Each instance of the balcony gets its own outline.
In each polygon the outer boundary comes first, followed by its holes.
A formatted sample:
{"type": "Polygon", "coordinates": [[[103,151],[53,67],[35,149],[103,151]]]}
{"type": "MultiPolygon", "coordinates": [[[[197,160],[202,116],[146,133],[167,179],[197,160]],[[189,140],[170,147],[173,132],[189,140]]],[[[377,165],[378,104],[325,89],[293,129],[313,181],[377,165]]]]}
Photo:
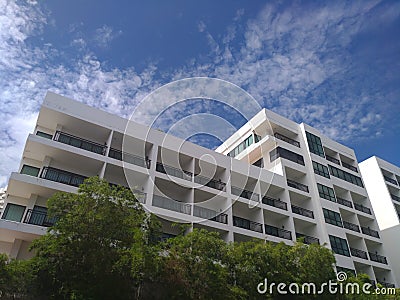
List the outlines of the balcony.
{"type": "Polygon", "coordinates": [[[314,216],[313,211],[300,207],[293,205],[291,205],[292,212],[296,214],[302,215],[310,218],[314,218],[314,216]]]}
{"type": "Polygon", "coordinates": [[[303,242],[306,244],[310,245],[311,244],[319,244],[319,239],[311,236],[306,235],[299,233],[296,232],[296,236],[297,240],[299,238],[303,238],[303,242]]]}
{"type": "Polygon", "coordinates": [[[283,210],[287,210],[287,204],[285,202],[281,201],[278,199],[273,198],[266,196],[265,195],[262,199],[262,203],[267,205],[282,209],[283,210]]]}
{"type": "Polygon", "coordinates": [[[145,158],[118,150],[113,148],[110,148],[108,156],[115,159],[129,163],[149,169],[151,165],[151,161],[147,157],[145,158]]]}
{"type": "Polygon", "coordinates": [[[54,137],[54,140],[59,142],[92,152],[103,155],[105,154],[107,146],[94,142],[69,134],[60,131],[56,131],[56,133],[54,137]]]}
{"type": "Polygon", "coordinates": [[[337,159],[328,155],[326,155],[326,158],[327,160],[332,162],[338,165],[340,165],[340,161],[337,159]]]}
{"type": "Polygon", "coordinates": [[[360,204],[354,203],[354,207],[355,209],[368,214],[372,215],[372,214],[371,210],[367,207],[364,206],[360,204]]]}
{"type": "Polygon", "coordinates": [[[380,281],[377,282],[383,286],[383,287],[388,288],[395,288],[395,285],[394,284],[380,281]]]}
{"type": "Polygon", "coordinates": [[[156,195],[154,195],[153,198],[152,205],[156,207],[162,208],[181,213],[190,215],[191,213],[191,205],[186,203],[182,202],[156,195]]]}
{"type": "Polygon", "coordinates": [[[392,201],[393,200],[400,202],[400,197],[399,197],[395,195],[391,194],[392,201]]]}
{"type": "Polygon", "coordinates": [[[292,236],[290,231],[286,230],[266,224],[265,227],[265,232],[268,236],[269,235],[285,239],[290,240],[292,240],[292,236]]]}
{"type": "Polygon", "coordinates": [[[358,225],[345,221],[342,221],[344,229],[345,228],[356,232],[360,232],[360,229],[358,225]]]}
{"type": "Polygon", "coordinates": [[[292,139],[288,137],[278,133],[274,133],[274,137],[286,142],[300,148],[300,143],[295,140],[292,139]]]}
{"type": "Polygon", "coordinates": [[[220,214],[217,212],[213,210],[206,208],[198,206],[194,206],[193,213],[193,215],[201,218],[217,222],[225,224],[227,224],[227,214],[221,213],[220,214]]]}
{"type": "Polygon", "coordinates": [[[350,251],[352,256],[367,260],[368,260],[367,252],[354,248],[350,248],[350,251]]]}
{"type": "Polygon", "coordinates": [[[81,175],[62,170],[50,167],[44,167],[41,173],[40,178],[46,179],[52,181],[61,183],[77,187],[83,183],[86,178],[86,177],[81,175]]]}
{"type": "Polygon", "coordinates": [[[385,181],[386,181],[395,185],[398,185],[397,181],[389,177],[384,175],[383,178],[384,176],[385,181]]]}
{"type": "Polygon", "coordinates": [[[157,162],[156,167],[156,171],[179,178],[189,181],[192,181],[192,173],[187,171],[186,171],[170,166],[157,162]]]}
{"type": "Polygon", "coordinates": [[[308,186],[305,185],[289,179],[287,179],[287,182],[288,186],[294,188],[308,193],[309,191],[308,186]]]}
{"type": "Polygon", "coordinates": [[[222,191],[223,191],[226,185],[227,184],[219,180],[212,179],[198,175],[195,175],[194,180],[194,182],[202,185],[205,186],[222,191]]]}
{"type": "Polygon", "coordinates": [[[387,260],[385,256],[383,256],[379,255],[375,253],[368,252],[369,256],[371,261],[379,262],[380,263],[388,265],[387,260]]]}
{"type": "Polygon", "coordinates": [[[29,224],[42,226],[46,227],[50,227],[54,225],[57,219],[53,217],[54,218],[49,218],[47,214],[47,212],[32,210],[34,209],[28,209],[24,219],[23,222],[29,224]]]}
{"type": "Polygon", "coordinates": [[[342,166],[353,171],[358,173],[358,169],[355,167],[351,165],[344,162],[342,162],[342,166]]]}
{"type": "Polygon", "coordinates": [[[362,227],[361,225],[361,229],[362,233],[373,237],[380,238],[379,233],[379,232],[366,227],[362,227]]]}
{"type": "Polygon", "coordinates": [[[143,204],[145,204],[146,200],[146,193],[136,190],[133,191],[133,192],[135,196],[135,197],[138,201],[139,202],[143,204]]]}
{"type": "Polygon", "coordinates": [[[258,194],[252,192],[247,190],[242,189],[232,186],[231,189],[233,194],[237,196],[239,196],[243,198],[255,201],[259,201],[258,194]]]}
{"type": "Polygon", "coordinates": [[[235,227],[239,227],[245,229],[261,233],[263,232],[262,228],[262,224],[246,219],[240,217],[234,216],[233,217],[233,224],[235,227]]]}
{"type": "Polygon", "coordinates": [[[352,208],[353,206],[351,201],[338,197],[336,197],[337,199],[337,203],[338,203],[345,206],[352,208]]]}

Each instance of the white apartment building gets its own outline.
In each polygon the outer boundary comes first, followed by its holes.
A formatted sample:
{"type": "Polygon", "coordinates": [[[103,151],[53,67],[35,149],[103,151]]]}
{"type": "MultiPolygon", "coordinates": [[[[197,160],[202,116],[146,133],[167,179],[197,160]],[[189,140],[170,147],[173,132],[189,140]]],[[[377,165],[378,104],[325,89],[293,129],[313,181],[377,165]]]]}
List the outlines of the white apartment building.
{"type": "Polygon", "coordinates": [[[400,248],[400,175],[400,168],[392,164],[374,156],[360,163],[360,168],[371,203],[379,226],[381,231],[381,236],[385,246],[386,252],[391,261],[396,279],[400,280],[400,258],[399,254],[400,248]]]}
{"type": "Polygon", "coordinates": [[[47,217],[46,201],[56,191],[76,192],[79,184],[87,177],[97,175],[111,183],[134,187],[139,199],[147,209],[160,217],[165,238],[176,235],[179,229],[170,225],[174,222],[184,222],[190,224],[191,228],[202,228],[218,232],[225,241],[245,241],[253,238],[292,245],[299,236],[307,243],[325,244],[336,253],[337,269],[368,274],[373,281],[378,281],[387,286],[397,285],[390,260],[386,256],[386,252],[370,201],[361,176],[354,151],[324,136],[315,129],[305,124],[298,124],[268,110],[262,110],[214,151],[136,123],[128,125],[130,129],[126,135],[127,120],[61,96],[49,92],[44,99],[34,132],[28,136],[19,170],[11,174],[8,187],[8,197],[0,221],[0,251],[21,259],[29,257],[28,246],[33,239],[46,232],[46,227],[55,222],[47,217]]]}

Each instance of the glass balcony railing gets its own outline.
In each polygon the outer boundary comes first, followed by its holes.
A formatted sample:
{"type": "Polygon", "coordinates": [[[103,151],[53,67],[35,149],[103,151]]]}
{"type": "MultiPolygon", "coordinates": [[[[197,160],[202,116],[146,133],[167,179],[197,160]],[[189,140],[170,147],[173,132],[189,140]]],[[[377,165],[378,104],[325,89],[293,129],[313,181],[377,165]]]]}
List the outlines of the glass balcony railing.
{"type": "Polygon", "coordinates": [[[361,232],[365,234],[373,237],[380,238],[379,233],[378,231],[370,229],[371,228],[363,227],[361,225],[361,232]]]}
{"type": "Polygon", "coordinates": [[[232,186],[231,189],[233,195],[240,196],[240,197],[255,201],[259,201],[259,199],[258,194],[252,192],[247,190],[242,189],[232,186]]]}
{"type": "Polygon", "coordinates": [[[56,133],[54,137],[54,140],[59,142],[92,152],[99,154],[104,155],[106,150],[107,146],[81,138],[76,136],[59,131],[56,131],[56,133]]]}
{"type": "Polygon", "coordinates": [[[193,211],[193,215],[201,218],[217,222],[225,224],[227,224],[227,214],[221,213],[219,213],[213,210],[206,208],[198,206],[194,206],[193,211]]]}
{"type": "Polygon", "coordinates": [[[300,148],[300,144],[299,142],[288,137],[278,133],[274,133],[274,137],[278,138],[279,139],[295,146],[300,148]]]}
{"type": "Polygon", "coordinates": [[[340,161],[337,159],[328,155],[326,155],[326,158],[327,160],[332,162],[338,165],[340,165],[340,161]]]}
{"type": "Polygon", "coordinates": [[[294,188],[308,193],[309,191],[309,190],[308,186],[297,182],[293,180],[287,179],[287,182],[288,186],[294,188]]]}
{"type": "Polygon", "coordinates": [[[378,262],[384,264],[388,264],[387,261],[386,257],[384,256],[379,255],[376,253],[374,253],[368,252],[371,262],[372,261],[378,262]]]}
{"type": "Polygon", "coordinates": [[[355,209],[360,211],[371,215],[372,214],[371,210],[367,207],[364,206],[360,204],[354,203],[354,207],[355,209]]]}
{"type": "Polygon", "coordinates": [[[115,159],[136,165],[142,167],[149,169],[151,165],[151,160],[146,157],[146,158],[125,152],[112,148],[110,148],[108,156],[115,159]]]}
{"type": "Polygon", "coordinates": [[[162,197],[163,196],[154,195],[153,198],[152,205],[156,207],[167,209],[173,211],[190,215],[191,213],[191,205],[187,203],[182,202],[168,198],[162,197]]]}
{"type": "Polygon", "coordinates": [[[342,166],[353,171],[358,173],[358,169],[355,167],[351,165],[344,162],[342,162],[342,166]]]}
{"type": "Polygon", "coordinates": [[[400,202],[400,197],[399,197],[395,195],[391,194],[392,201],[393,200],[400,202]]]}
{"type": "Polygon", "coordinates": [[[395,185],[399,185],[398,184],[396,180],[384,175],[383,178],[384,176],[385,181],[386,181],[395,185]]]}
{"type": "Polygon", "coordinates": [[[300,207],[293,205],[291,207],[293,213],[305,216],[310,218],[314,218],[314,216],[313,211],[300,207]]]}
{"type": "Polygon", "coordinates": [[[86,177],[81,175],[62,170],[56,168],[48,167],[44,167],[42,170],[40,177],[44,179],[69,185],[77,187],[83,183],[86,178],[86,177]]]}
{"type": "Polygon", "coordinates": [[[345,221],[342,221],[344,229],[345,228],[356,232],[360,232],[360,229],[358,225],[345,221]]]}
{"type": "Polygon", "coordinates": [[[285,239],[292,240],[292,236],[290,231],[286,230],[266,224],[265,227],[265,232],[268,236],[269,235],[285,239]]]}
{"type": "Polygon", "coordinates": [[[263,232],[262,225],[262,224],[256,222],[243,218],[235,216],[233,216],[233,224],[235,227],[239,227],[245,229],[261,233],[263,232]]]}
{"type": "Polygon", "coordinates": [[[307,244],[320,244],[319,239],[311,236],[305,235],[300,233],[296,233],[296,238],[303,238],[304,243],[307,244]]]}
{"type": "Polygon", "coordinates": [[[225,183],[220,180],[211,179],[209,178],[198,175],[195,175],[194,180],[194,182],[208,187],[222,191],[225,189],[226,183],[225,183]]]}
{"type": "Polygon", "coordinates": [[[345,206],[352,208],[353,206],[351,201],[338,197],[336,197],[337,199],[337,203],[338,203],[345,206]]]}
{"type": "Polygon", "coordinates": [[[367,252],[354,248],[350,248],[351,255],[355,257],[361,258],[363,259],[368,260],[367,252]]]}
{"type": "Polygon", "coordinates": [[[23,222],[29,224],[47,227],[50,227],[54,225],[57,220],[56,218],[49,218],[47,214],[47,212],[32,210],[34,209],[28,209],[23,222]]]}
{"type": "Polygon", "coordinates": [[[267,205],[271,206],[285,210],[287,210],[287,204],[285,202],[281,201],[278,199],[273,198],[266,196],[265,195],[262,199],[262,203],[267,205]]]}
{"type": "Polygon", "coordinates": [[[170,166],[157,162],[156,167],[156,171],[179,178],[184,179],[190,181],[192,181],[192,177],[193,175],[191,172],[182,170],[174,167],[170,166]]]}

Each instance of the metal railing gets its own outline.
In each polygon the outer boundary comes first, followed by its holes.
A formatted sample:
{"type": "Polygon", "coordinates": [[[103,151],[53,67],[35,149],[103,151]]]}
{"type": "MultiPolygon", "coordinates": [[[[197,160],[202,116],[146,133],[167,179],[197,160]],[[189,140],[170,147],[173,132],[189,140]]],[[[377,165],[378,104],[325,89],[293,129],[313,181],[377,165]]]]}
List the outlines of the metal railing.
{"type": "Polygon", "coordinates": [[[340,161],[337,159],[328,155],[326,155],[326,158],[327,160],[332,162],[338,165],[340,165],[340,161]]]}
{"type": "Polygon", "coordinates": [[[383,286],[383,287],[388,288],[395,288],[395,285],[393,283],[389,283],[380,281],[377,282],[383,286]]]}
{"type": "Polygon", "coordinates": [[[218,212],[211,209],[206,208],[198,206],[194,206],[193,211],[193,215],[198,217],[225,224],[227,224],[227,214],[222,213],[218,213],[218,212]]]}
{"type": "Polygon", "coordinates": [[[354,203],[354,207],[355,209],[360,211],[371,215],[372,213],[370,209],[371,208],[366,207],[361,204],[354,203]]]}
{"type": "Polygon", "coordinates": [[[342,161],[342,166],[353,171],[358,173],[358,169],[355,167],[342,161]]]}
{"type": "Polygon", "coordinates": [[[300,207],[293,205],[291,205],[292,212],[296,214],[302,215],[310,218],[314,218],[314,216],[313,211],[300,207]]]}
{"type": "Polygon", "coordinates": [[[240,197],[255,201],[259,201],[259,199],[258,194],[252,192],[247,190],[242,189],[232,186],[231,188],[232,194],[233,194],[237,196],[241,196],[240,197]]]}
{"type": "Polygon", "coordinates": [[[261,233],[263,232],[262,225],[262,224],[243,218],[235,216],[233,216],[233,225],[236,227],[244,228],[245,229],[250,230],[261,233]]]}
{"type": "Polygon", "coordinates": [[[292,240],[292,235],[290,231],[286,230],[273,226],[265,224],[265,232],[268,236],[269,235],[273,236],[290,240],[292,240]]]}
{"type": "Polygon", "coordinates": [[[222,191],[225,189],[226,183],[225,183],[220,180],[211,179],[203,176],[197,175],[195,175],[194,180],[195,183],[201,184],[208,187],[216,189],[222,191]]]}
{"type": "Polygon", "coordinates": [[[395,185],[399,185],[398,184],[396,180],[384,175],[383,178],[384,176],[385,181],[386,181],[395,185]]]}
{"type": "Polygon", "coordinates": [[[363,234],[369,235],[373,237],[380,238],[379,233],[378,231],[370,229],[370,228],[365,227],[361,226],[361,230],[363,234]]]}
{"type": "Polygon", "coordinates": [[[54,136],[54,140],[65,144],[92,152],[103,155],[105,154],[107,146],[105,145],[81,138],[64,132],[58,131],[57,130],[54,136]]]}
{"type": "Polygon", "coordinates": [[[306,244],[320,244],[319,239],[314,237],[299,233],[296,232],[296,238],[303,238],[303,242],[306,244]]]}
{"type": "Polygon", "coordinates": [[[300,143],[297,141],[288,137],[278,133],[274,133],[274,137],[278,138],[279,139],[295,146],[300,148],[300,143]]]}
{"type": "Polygon", "coordinates": [[[191,172],[182,170],[174,167],[170,166],[157,162],[156,167],[156,171],[179,178],[184,179],[190,181],[192,180],[192,176],[193,174],[191,172]]]}
{"type": "Polygon", "coordinates": [[[387,261],[386,257],[384,256],[379,255],[375,253],[368,252],[371,262],[372,261],[378,262],[384,264],[388,264],[387,261]]]}
{"type": "Polygon", "coordinates": [[[139,166],[144,167],[149,169],[150,168],[151,160],[146,157],[146,158],[125,152],[112,148],[110,148],[108,156],[115,159],[129,163],[139,166]]]}
{"type": "Polygon", "coordinates": [[[152,205],[156,207],[167,209],[173,211],[190,215],[191,213],[191,205],[186,203],[156,195],[154,195],[153,198],[152,205]]]}
{"type": "Polygon", "coordinates": [[[367,252],[354,248],[350,248],[350,252],[352,256],[368,260],[367,252]]]}
{"type": "Polygon", "coordinates": [[[40,177],[44,179],[61,183],[77,187],[82,184],[86,177],[81,175],[62,170],[56,168],[50,167],[44,167],[41,172],[41,173],[40,177]]]}
{"type": "Polygon", "coordinates": [[[337,203],[338,203],[345,206],[352,208],[353,206],[351,201],[338,197],[336,197],[337,199],[337,203]]]}
{"type": "Polygon", "coordinates": [[[287,204],[285,202],[281,201],[278,199],[273,198],[266,196],[265,195],[262,199],[262,203],[267,205],[279,208],[285,210],[287,210],[287,204]]]}
{"type": "Polygon", "coordinates": [[[306,192],[308,193],[309,191],[308,186],[297,182],[293,180],[289,179],[287,179],[287,183],[289,187],[295,188],[306,192]]]}
{"type": "Polygon", "coordinates": [[[345,221],[342,221],[344,229],[345,228],[356,232],[360,232],[360,229],[358,225],[345,221]]]}
{"type": "Polygon", "coordinates": [[[57,220],[55,217],[51,218],[48,217],[47,212],[34,210],[35,209],[28,209],[24,219],[23,222],[29,224],[42,226],[46,227],[50,227],[54,225],[57,220]]]}

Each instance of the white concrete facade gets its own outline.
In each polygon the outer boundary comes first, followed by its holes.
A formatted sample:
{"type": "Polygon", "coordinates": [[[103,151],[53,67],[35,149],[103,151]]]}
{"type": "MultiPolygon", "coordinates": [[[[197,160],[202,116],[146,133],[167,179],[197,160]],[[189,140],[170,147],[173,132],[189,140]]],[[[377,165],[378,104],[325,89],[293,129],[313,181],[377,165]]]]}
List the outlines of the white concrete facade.
{"type": "Polygon", "coordinates": [[[124,135],[129,120],[119,117],[52,93],[48,93],[41,108],[34,133],[28,136],[19,171],[11,174],[5,209],[0,218],[0,252],[5,252],[16,258],[28,257],[27,247],[32,240],[42,234],[52,222],[46,215],[46,201],[56,191],[76,192],[76,186],[86,177],[97,175],[111,183],[133,186],[145,207],[160,216],[165,236],[176,235],[178,229],[170,225],[175,221],[190,223],[191,228],[202,228],[219,232],[225,241],[243,241],[253,238],[292,245],[297,237],[305,236],[305,242],[325,244],[334,250],[338,267],[368,274],[372,280],[388,284],[397,284],[391,270],[391,262],[387,258],[373,210],[362,181],[354,151],[322,135],[315,129],[305,124],[298,124],[267,110],[263,109],[215,151],[185,141],[139,124],[129,123],[128,135],[124,135]]]}

